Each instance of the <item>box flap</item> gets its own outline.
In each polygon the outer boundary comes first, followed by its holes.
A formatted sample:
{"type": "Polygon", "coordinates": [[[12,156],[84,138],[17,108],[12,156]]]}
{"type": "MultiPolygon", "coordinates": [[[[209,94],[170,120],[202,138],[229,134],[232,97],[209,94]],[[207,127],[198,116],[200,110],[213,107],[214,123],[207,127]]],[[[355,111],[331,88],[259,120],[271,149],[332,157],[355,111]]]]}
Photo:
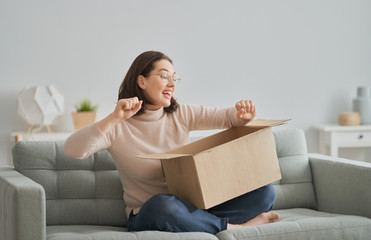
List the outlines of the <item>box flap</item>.
{"type": "Polygon", "coordinates": [[[182,157],[187,156],[193,156],[190,154],[183,154],[163,153],[159,153],[157,154],[140,155],[137,155],[135,156],[140,158],[147,159],[169,159],[182,157]]]}
{"type": "Polygon", "coordinates": [[[213,135],[207,137],[197,141],[175,149],[168,152],[162,153],[143,155],[137,155],[137,157],[145,159],[161,159],[163,160],[190,156],[194,156],[200,153],[205,151],[209,151],[214,148],[226,143],[234,140],[243,136],[264,128],[281,125],[292,119],[276,120],[256,119],[243,126],[237,128],[242,128],[247,129],[243,131],[239,130],[236,134],[236,127],[228,129],[213,135]]]}
{"type": "Polygon", "coordinates": [[[247,124],[246,126],[253,127],[265,127],[276,126],[284,124],[288,121],[292,119],[275,120],[259,119],[255,119],[247,124]]]}

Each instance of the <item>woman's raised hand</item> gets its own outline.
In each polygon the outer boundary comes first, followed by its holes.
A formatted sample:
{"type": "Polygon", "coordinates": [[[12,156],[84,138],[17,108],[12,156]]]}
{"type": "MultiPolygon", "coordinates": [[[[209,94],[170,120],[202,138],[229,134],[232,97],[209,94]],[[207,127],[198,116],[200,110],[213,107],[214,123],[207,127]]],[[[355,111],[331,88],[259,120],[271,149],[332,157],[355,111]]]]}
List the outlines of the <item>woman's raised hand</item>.
{"type": "Polygon", "coordinates": [[[236,110],[237,108],[237,117],[243,120],[247,121],[251,121],[256,115],[256,108],[255,104],[253,100],[241,100],[235,104],[236,110]]]}
{"type": "Polygon", "coordinates": [[[133,97],[133,98],[120,99],[117,103],[114,111],[113,114],[115,118],[121,121],[124,120],[131,118],[134,115],[140,110],[143,101],[138,99],[137,97],[133,97]]]}
{"type": "Polygon", "coordinates": [[[114,111],[105,118],[101,120],[96,123],[99,129],[102,133],[104,133],[108,131],[115,125],[119,123],[124,120],[128,119],[137,113],[140,109],[142,105],[142,101],[141,101],[136,97],[132,97],[134,98],[120,99],[116,104],[116,106],[114,111]]]}

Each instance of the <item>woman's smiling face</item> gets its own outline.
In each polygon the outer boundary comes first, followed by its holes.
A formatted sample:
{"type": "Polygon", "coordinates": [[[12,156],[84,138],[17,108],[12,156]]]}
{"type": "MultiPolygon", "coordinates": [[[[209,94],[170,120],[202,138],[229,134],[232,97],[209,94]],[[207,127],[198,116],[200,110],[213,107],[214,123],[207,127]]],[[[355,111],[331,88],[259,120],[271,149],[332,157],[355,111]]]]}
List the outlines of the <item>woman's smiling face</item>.
{"type": "Polygon", "coordinates": [[[174,74],[175,74],[173,66],[168,60],[163,59],[154,63],[154,69],[145,77],[142,75],[138,76],[137,82],[139,87],[142,88],[146,98],[151,102],[146,105],[148,110],[156,110],[162,107],[169,107],[171,103],[171,99],[175,90],[175,84],[173,78],[174,74]]]}

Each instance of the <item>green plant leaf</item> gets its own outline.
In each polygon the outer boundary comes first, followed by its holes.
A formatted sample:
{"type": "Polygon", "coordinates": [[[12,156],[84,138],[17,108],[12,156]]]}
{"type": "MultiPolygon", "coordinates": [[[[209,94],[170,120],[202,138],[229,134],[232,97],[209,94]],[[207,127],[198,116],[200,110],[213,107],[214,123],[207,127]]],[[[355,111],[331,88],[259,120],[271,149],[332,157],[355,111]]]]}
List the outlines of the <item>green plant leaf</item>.
{"type": "Polygon", "coordinates": [[[84,99],[82,100],[77,104],[75,106],[77,112],[92,112],[97,111],[95,110],[99,107],[98,106],[97,104],[93,105],[89,99],[84,99]]]}

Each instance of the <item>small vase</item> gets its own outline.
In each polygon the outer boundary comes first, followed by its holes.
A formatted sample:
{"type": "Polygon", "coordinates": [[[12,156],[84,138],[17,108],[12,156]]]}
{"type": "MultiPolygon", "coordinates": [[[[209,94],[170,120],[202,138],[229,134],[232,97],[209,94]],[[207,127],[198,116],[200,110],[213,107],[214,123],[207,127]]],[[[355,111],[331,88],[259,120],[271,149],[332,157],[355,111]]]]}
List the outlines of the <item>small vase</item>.
{"type": "Polygon", "coordinates": [[[364,125],[370,125],[371,123],[371,102],[370,87],[366,86],[362,87],[358,87],[357,90],[357,96],[353,101],[353,111],[355,112],[359,112],[359,113],[361,117],[361,124],[364,125]]]}
{"type": "Polygon", "coordinates": [[[360,125],[361,121],[361,118],[359,112],[342,112],[344,113],[340,113],[338,119],[338,124],[341,126],[355,126],[360,125]]]}

